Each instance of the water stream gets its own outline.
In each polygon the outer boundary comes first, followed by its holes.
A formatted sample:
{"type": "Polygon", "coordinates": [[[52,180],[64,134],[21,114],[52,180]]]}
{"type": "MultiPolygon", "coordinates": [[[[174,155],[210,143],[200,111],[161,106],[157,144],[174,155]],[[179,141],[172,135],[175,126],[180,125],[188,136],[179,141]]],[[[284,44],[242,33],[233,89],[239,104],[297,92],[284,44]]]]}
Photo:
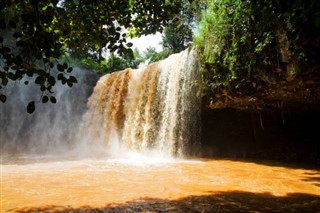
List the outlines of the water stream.
{"type": "Polygon", "coordinates": [[[50,161],[42,159],[23,159],[19,162],[8,164],[2,166],[2,191],[1,195],[2,207],[2,212],[132,212],[320,212],[320,189],[319,184],[320,174],[317,170],[298,168],[291,168],[287,165],[271,165],[225,160],[207,160],[203,159],[185,160],[154,158],[142,156],[135,154],[124,158],[106,159],[89,159],[66,161],[50,161]]]}

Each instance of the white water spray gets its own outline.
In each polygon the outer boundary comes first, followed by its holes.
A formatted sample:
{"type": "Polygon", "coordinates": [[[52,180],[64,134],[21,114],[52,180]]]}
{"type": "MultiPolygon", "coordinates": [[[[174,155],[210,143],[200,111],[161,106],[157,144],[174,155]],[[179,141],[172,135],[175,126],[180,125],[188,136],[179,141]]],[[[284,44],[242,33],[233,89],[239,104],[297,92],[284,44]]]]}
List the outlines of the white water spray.
{"type": "Polygon", "coordinates": [[[58,81],[53,89],[54,95],[57,100],[56,104],[47,103],[43,104],[41,101],[42,92],[39,90],[39,86],[31,83],[27,85],[23,84],[27,79],[30,83],[35,79],[27,77],[18,82],[10,82],[6,88],[4,88],[8,98],[6,102],[0,104],[0,139],[1,145],[0,150],[5,159],[20,155],[37,156],[60,156],[62,157],[70,155],[70,150],[74,149],[79,147],[78,141],[75,140],[75,135],[78,135],[79,127],[83,114],[86,110],[86,102],[92,90],[93,85],[96,81],[97,77],[95,73],[85,70],[79,68],[75,68],[72,74],[77,77],[79,83],[70,88],[63,85],[58,81]],[[26,109],[27,103],[32,100],[36,102],[36,109],[34,113],[28,114],[26,109]]]}
{"type": "Polygon", "coordinates": [[[187,50],[177,54],[175,54],[164,60],[150,65],[145,68],[134,70],[129,69],[104,76],[98,82],[88,103],[89,109],[85,115],[82,130],[83,135],[81,137],[94,143],[102,144],[106,145],[111,154],[123,150],[129,150],[144,153],[150,152],[169,157],[174,156],[182,157],[186,154],[191,154],[197,146],[199,141],[200,117],[200,101],[196,96],[196,81],[199,79],[198,74],[198,65],[196,60],[194,51],[187,50]],[[118,147],[118,151],[113,148],[118,147]]]}

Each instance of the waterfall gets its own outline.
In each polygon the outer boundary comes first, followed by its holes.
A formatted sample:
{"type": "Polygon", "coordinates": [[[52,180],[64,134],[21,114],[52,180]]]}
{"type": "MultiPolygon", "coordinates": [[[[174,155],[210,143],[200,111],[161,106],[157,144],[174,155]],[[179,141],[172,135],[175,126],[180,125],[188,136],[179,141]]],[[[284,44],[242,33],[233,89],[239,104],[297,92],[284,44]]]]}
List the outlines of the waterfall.
{"type": "Polygon", "coordinates": [[[120,147],[141,152],[146,152],[149,150],[154,150],[160,154],[166,156],[176,156],[180,157],[194,152],[199,142],[200,118],[200,99],[196,97],[196,86],[199,78],[198,65],[195,55],[195,51],[186,50],[180,53],[172,55],[164,60],[139,69],[128,69],[110,74],[101,77],[96,86],[93,93],[88,102],[88,110],[85,115],[83,120],[82,129],[83,136],[89,141],[102,144],[108,147],[120,147]]]}

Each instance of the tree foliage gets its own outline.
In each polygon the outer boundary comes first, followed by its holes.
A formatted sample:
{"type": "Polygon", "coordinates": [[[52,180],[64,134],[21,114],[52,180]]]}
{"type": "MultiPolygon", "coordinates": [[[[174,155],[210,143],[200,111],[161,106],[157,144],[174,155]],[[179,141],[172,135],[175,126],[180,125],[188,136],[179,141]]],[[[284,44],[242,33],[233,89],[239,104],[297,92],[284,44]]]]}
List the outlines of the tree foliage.
{"type": "MultiPolygon", "coordinates": [[[[287,1],[245,0],[247,1],[235,0],[213,0],[208,1],[207,10],[203,12],[202,20],[196,36],[194,38],[195,44],[198,48],[202,63],[204,86],[204,90],[210,92],[215,92],[226,89],[232,91],[246,92],[255,90],[257,85],[263,84],[259,76],[262,72],[276,76],[280,79],[286,79],[289,74],[286,70],[290,64],[299,62],[301,65],[305,60],[311,61],[310,53],[314,55],[315,51],[307,47],[310,38],[319,37],[320,17],[320,3],[314,0],[306,1],[299,0],[287,1]],[[287,55],[287,60],[280,55],[287,55]]],[[[298,75],[300,71],[295,66],[294,72],[289,75],[298,75]]],[[[314,43],[316,44],[319,49],[319,43],[314,43]]]]}
{"type": "Polygon", "coordinates": [[[131,55],[127,55],[121,56],[117,54],[113,53],[106,53],[106,59],[100,60],[96,54],[85,53],[83,54],[75,54],[72,52],[66,52],[62,58],[62,62],[68,62],[71,66],[75,67],[79,67],[90,70],[94,70],[98,73],[103,74],[111,73],[117,71],[123,70],[130,67],[134,69],[139,67],[138,66],[147,60],[143,54],[142,56],[137,48],[133,50],[133,58],[131,55]]]}
{"type": "Polygon", "coordinates": [[[162,43],[163,49],[167,50],[171,53],[177,53],[188,48],[190,46],[192,39],[192,29],[194,22],[194,16],[193,11],[192,4],[187,1],[183,1],[180,13],[176,15],[175,16],[169,23],[165,28],[163,34],[163,41],[162,43]]]}
{"type": "Polygon", "coordinates": [[[205,9],[206,2],[202,0],[198,1],[194,1],[182,0],[180,8],[180,12],[175,15],[169,22],[167,26],[164,28],[162,45],[164,51],[163,55],[167,56],[171,54],[180,52],[186,49],[191,46],[193,38],[193,31],[195,27],[196,22],[199,18],[202,10],[206,10],[205,9]]]}
{"type": "MultiPolygon", "coordinates": [[[[140,35],[154,33],[161,30],[179,9],[179,0],[168,1],[162,0],[151,1],[141,0],[123,0],[119,1],[111,0],[100,0],[96,1],[82,0],[63,0],[65,1],[51,0],[47,1],[41,0],[5,0],[0,2],[0,28],[1,32],[0,37],[0,100],[5,103],[6,97],[4,88],[11,82],[22,80],[28,85],[27,77],[32,78],[43,93],[41,97],[47,97],[53,104],[55,101],[52,90],[57,81],[72,86],[76,81],[74,77],[69,74],[72,70],[68,63],[61,64],[58,60],[64,54],[64,50],[71,50],[72,52],[82,54],[90,52],[95,52],[99,54],[99,60],[101,60],[102,48],[106,46],[111,52],[117,52],[120,56],[129,55],[133,56],[133,51],[129,48],[133,45],[126,41],[126,33],[122,33],[123,28],[134,28],[136,35],[140,35]],[[56,76],[50,71],[55,69],[60,73],[56,76]]],[[[32,112],[34,108],[31,101],[28,106],[28,112],[32,112]]],[[[47,98],[41,101],[46,102],[47,98]]]]}
{"type": "MultiPolygon", "coordinates": [[[[37,84],[43,93],[42,98],[42,102],[47,102],[48,96],[53,104],[56,100],[52,94],[52,89],[55,85],[57,80],[49,71],[56,66],[60,73],[58,78],[62,83],[71,86],[76,82],[73,76],[67,75],[73,70],[66,64],[57,64],[51,59],[56,59],[60,57],[62,53],[61,49],[63,45],[59,40],[59,36],[52,32],[53,23],[56,13],[53,6],[58,2],[53,0],[45,3],[32,1],[1,1],[0,24],[1,31],[0,40],[0,73],[1,83],[0,87],[2,96],[6,95],[2,92],[3,88],[12,82],[19,80],[24,80],[25,85],[32,81],[37,84]]],[[[35,108],[34,100],[28,104],[27,109],[29,113],[33,112],[35,108]]]]}

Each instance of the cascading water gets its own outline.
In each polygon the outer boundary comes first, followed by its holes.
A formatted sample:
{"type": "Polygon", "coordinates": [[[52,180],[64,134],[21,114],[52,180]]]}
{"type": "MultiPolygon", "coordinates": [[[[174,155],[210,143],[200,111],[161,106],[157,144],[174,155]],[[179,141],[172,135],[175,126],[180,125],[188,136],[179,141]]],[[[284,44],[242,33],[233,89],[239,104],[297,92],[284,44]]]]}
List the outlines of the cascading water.
{"type": "Polygon", "coordinates": [[[199,110],[200,99],[196,97],[198,74],[198,65],[194,51],[187,50],[174,55],[164,60],[136,70],[128,69],[103,76],[98,82],[88,102],[88,110],[82,115],[85,110],[85,102],[92,87],[88,86],[88,79],[96,79],[92,76],[88,77],[89,73],[75,68],[75,74],[80,82],[70,90],[57,83],[54,93],[58,100],[58,104],[50,105],[43,105],[38,100],[36,111],[31,115],[26,113],[25,107],[28,101],[40,97],[39,90],[36,85],[13,84],[5,90],[10,97],[7,102],[1,105],[0,112],[0,125],[1,155],[9,157],[13,154],[22,155],[59,155],[79,157],[120,155],[125,151],[129,150],[144,154],[149,151],[155,152],[164,157],[173,156],[181,156],[194,153],[200,140],[200,117],[199,110]]]}
{"type": "Polygon", "coordinates": [[[119,146],[130,150],[135,150],[142,153],[152,150],[164,156],[181,156],[194,152],[199,141],[200,121],[200,99],[196,97],[196,86],[198,79],[198,65],[196,60],[194,51],[187,50],[177,54],[175,54],[164,60],[136,70],[128,69],[103,76],[98,82],[88,103],[89,109],[85,115],[82,130],[87,140],[105,144],[110,148],[119,146]]]}

